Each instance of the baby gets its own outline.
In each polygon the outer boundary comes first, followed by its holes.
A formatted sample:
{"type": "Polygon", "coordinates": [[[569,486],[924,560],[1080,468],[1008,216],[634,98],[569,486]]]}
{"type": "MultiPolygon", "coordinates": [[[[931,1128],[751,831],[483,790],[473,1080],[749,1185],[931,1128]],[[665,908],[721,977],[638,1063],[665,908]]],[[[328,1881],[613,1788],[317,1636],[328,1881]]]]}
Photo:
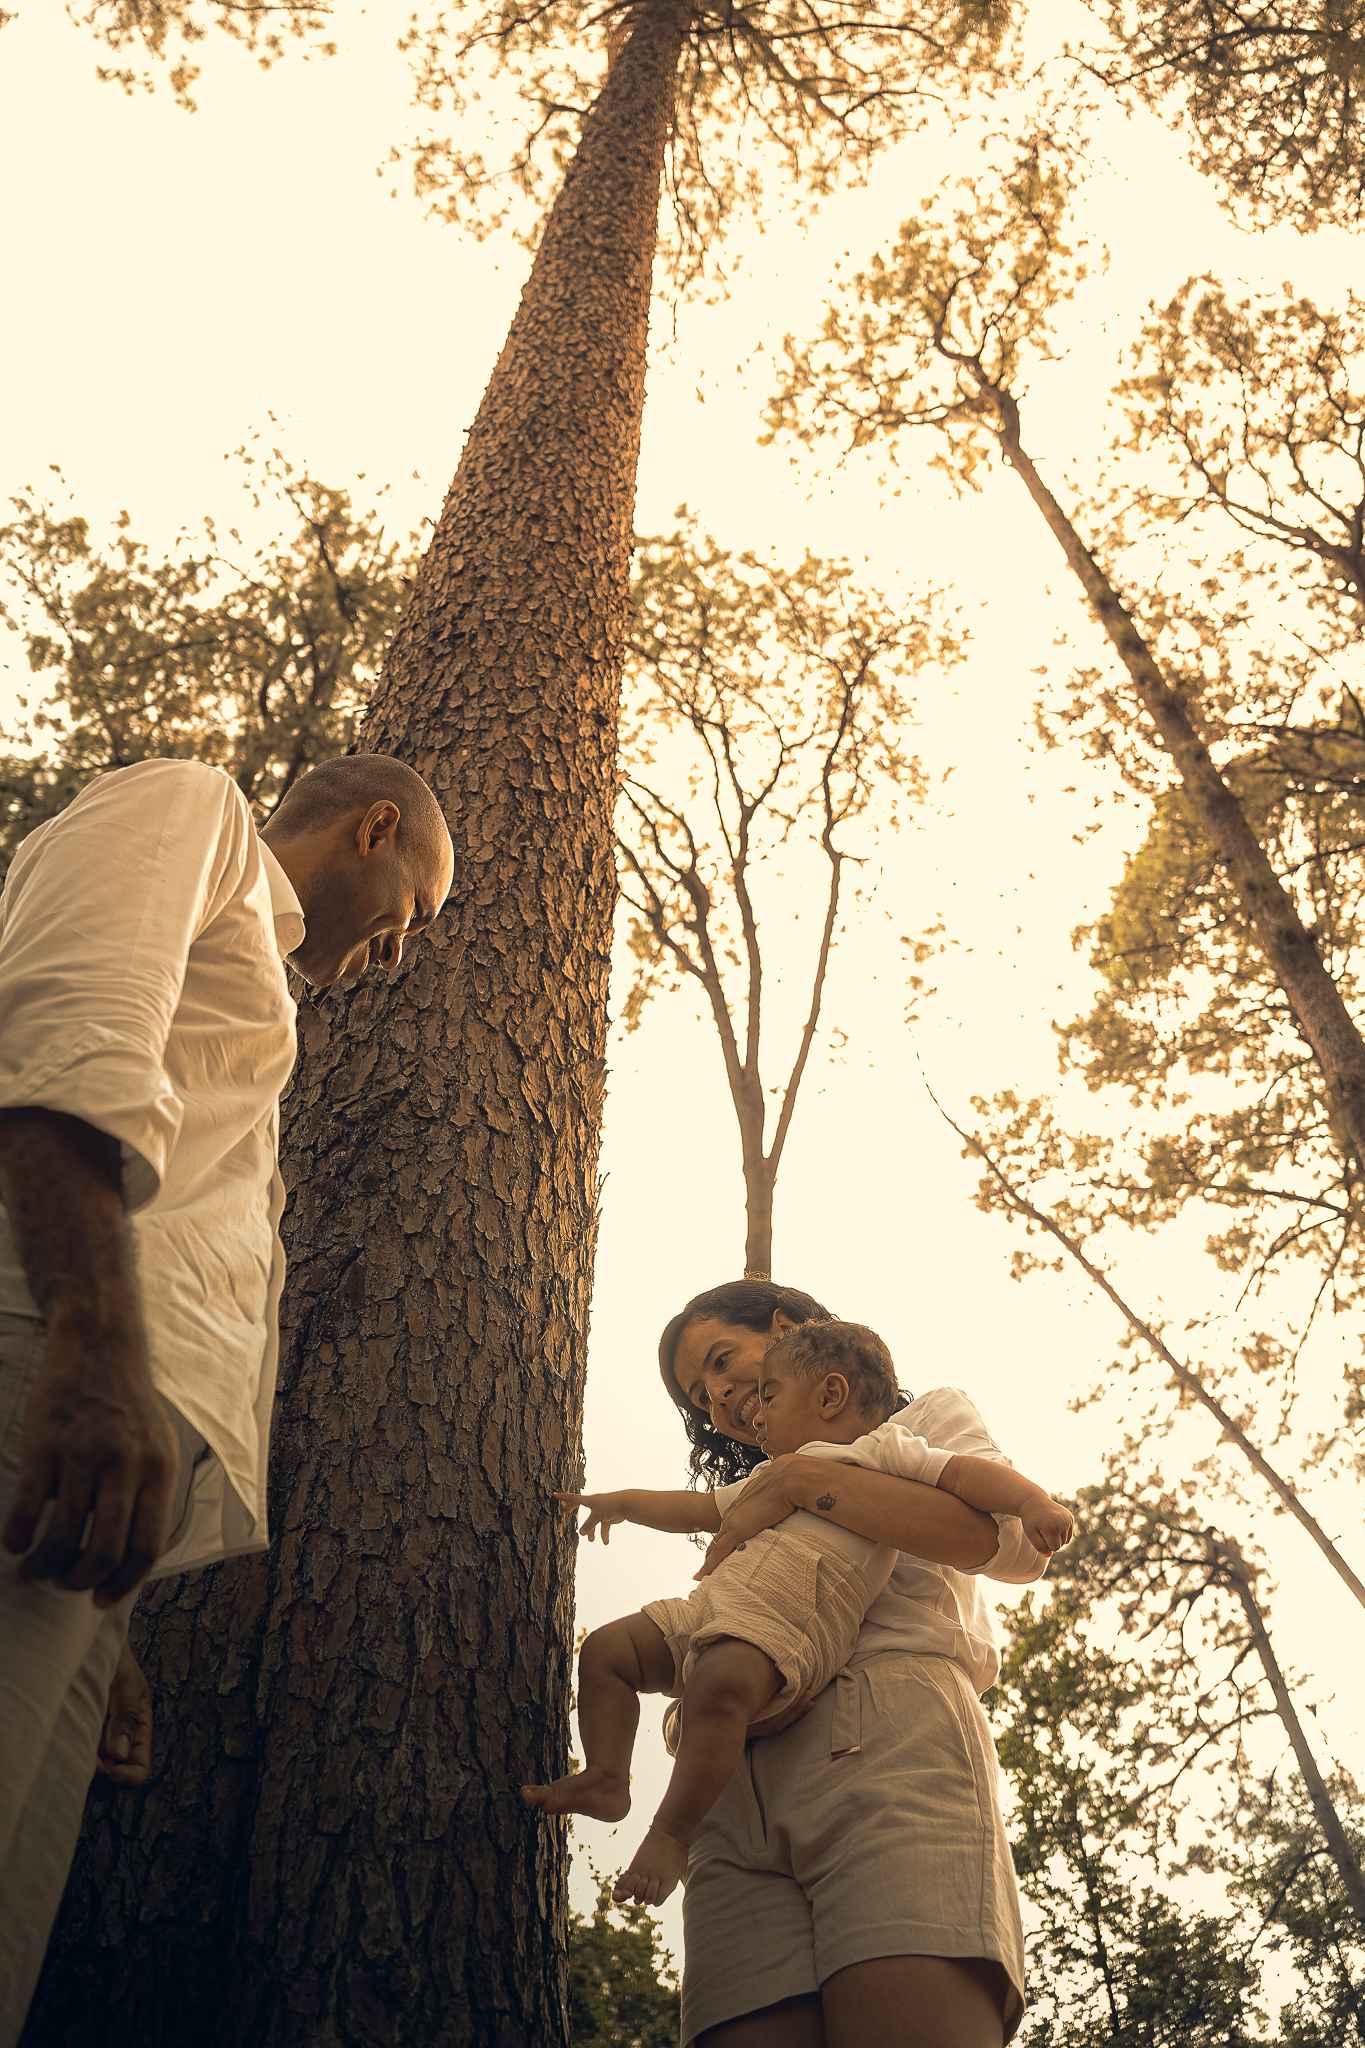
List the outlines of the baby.
{"type": "MultiPolygon", "coordinates": [[[[630,1770],[641,1692],[681,1697],[681,1727],[670,1785],[642,1844],[614,1888],[614,1898],[653,1905],[667,1898],[684,1875],[690,1841],[741,1759],[745,1741],[789,1726],[848,1662],[866,1610],[886,1583],[898,1553],[800,1509],[738,1547],[688,1598],[657,1601],[588,1635],[581,1652],[578,1709],[586,1768],[547,1785],[522,1787],[524,1799],[550,1813],[576,1812],[614,1822],[629,1811],[630,1770]]],[[[1069,1510],[1005,1463],[938,1450],[890,1418],[898,1397],[892,1360],[883,1341],[861,1325],[832,1321],[803,1323],[769,1347],[762,1364],[757,1431],[770,1459],[793,1451],[863,1465],[945,1488],[984,1512],[1018,1515],[1033,1546],[1048,1554],[1070,1541],[1074,1524],[1069,1510]]],[[[589,1512],[582,1531],[588,1538],[620,1521],[677,1533],[713,1533],[721,1523],[719,1504],[708,1492],[628,1490],[609,1494],[556,1496],[589,1512]]]]}

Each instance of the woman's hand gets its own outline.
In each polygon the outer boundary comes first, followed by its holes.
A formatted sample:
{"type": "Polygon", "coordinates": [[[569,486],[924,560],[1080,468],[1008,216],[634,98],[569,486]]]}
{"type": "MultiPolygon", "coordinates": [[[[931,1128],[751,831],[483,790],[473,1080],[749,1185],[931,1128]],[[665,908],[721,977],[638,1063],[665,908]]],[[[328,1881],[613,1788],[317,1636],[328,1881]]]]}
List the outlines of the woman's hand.
{"type": "Polygon", "coordinates": [[[773,1460],[759,1470],[735,1505],[724,1517],[719,1530],[711,1542],[701,1567],[694,1576],[699,1580],[708,1576],[731,1554],[753,1536],[778,1524],[793,1512],[794,1502],[788,1493],[788,1476],[797,1454],[787,1453],[773,1460]]]}
{"type": "Polygon", "coordinates": [[[603,1544],[608,1544],[610,1528],[620,1522],[631,1520],[628,1510],[628,1494],[623,1491],[591,1494],[556,1493],[553,1498],[574,1510],[582,1506],[587,1512],[587,1518],[578,1531],[581,1537],[591,1541],[600,1530],[603,1544]]]}

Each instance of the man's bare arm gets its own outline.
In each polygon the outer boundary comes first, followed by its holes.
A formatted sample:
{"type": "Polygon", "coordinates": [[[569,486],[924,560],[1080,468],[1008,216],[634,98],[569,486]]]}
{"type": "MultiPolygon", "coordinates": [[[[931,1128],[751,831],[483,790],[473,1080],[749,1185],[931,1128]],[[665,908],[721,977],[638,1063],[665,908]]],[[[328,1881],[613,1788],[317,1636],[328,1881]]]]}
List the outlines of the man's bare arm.
{"type": "Polygon", "coordinates": [[[141,1306],[135,1271],[132,1237],[123,1201],[120,1150],[116,1141],[78,1118],[43,1108],[0,1111],[0,1192],[34,1301],[46,1321],[58,1313],[87,1319],[93,1329],[141,1328],[141,1306]]]}
{"type": "Polygon", "coordinates": [[[57,1580],[72,1592],[91,1591],[98,1606],[112,1605],[139,1584],[165,1545],[178,1461],[174,1431],[152,1385],[132,1240],[123,1203],[118,1145],[81,1120],[46,1109],[0,1112],[0,1190],[29,1286],[45,1325],[46,1359],[29,1396],[24,1418],[18,1486],[2,1538],[8,1551],[24,1555],[24,1576],[57,1580]],[[34,1541],[48,1504],[52,1510],[41,1540],[34,1541]]]}

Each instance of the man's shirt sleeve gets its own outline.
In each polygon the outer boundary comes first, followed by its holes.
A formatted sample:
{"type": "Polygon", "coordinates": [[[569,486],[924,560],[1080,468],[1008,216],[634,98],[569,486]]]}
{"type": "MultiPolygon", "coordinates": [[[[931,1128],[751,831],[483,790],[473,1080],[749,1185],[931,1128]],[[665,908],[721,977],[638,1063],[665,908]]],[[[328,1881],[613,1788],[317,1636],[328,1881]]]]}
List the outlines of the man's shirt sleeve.
{"type": "Polygon", "coordinates": [[[192,761],[152,760],[101,777],[19,847],[0,898],[0,1108],[45,1108],[75,1116],[119,1141],[123,1154],[125,1203],[131,1211],[150,1201],[161,1185],[184,1114],[166,1068],[167,1041],[183,987],[190,947],[228,899],[243,875],[252,825],[239,793],[225,774],[192,761]]]}

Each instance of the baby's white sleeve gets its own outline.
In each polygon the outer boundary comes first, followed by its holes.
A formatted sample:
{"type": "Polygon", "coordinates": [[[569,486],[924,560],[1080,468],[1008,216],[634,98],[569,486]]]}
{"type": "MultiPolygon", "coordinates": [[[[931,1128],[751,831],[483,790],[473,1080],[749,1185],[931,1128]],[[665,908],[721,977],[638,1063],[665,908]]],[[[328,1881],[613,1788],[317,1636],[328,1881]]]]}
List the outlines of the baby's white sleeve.
{"type": "MultiPolygon", "coordinates": [[[[748,1486],[755,1475],[751,1473],[743,1479],[709,1489],[718,1506],[722,1519],[748,1486]]],[[[763,1470],[762,1465],[755,1470],[763,1470]]]]}
{"type": "Polygon", "coordinates": [[[851,1461],[884,1471],[895,1476],[934,1485],[953,1452],[933,1447],[927,1440],[892,1419],[857,1440],[847,1448],[851,1461]]]}

